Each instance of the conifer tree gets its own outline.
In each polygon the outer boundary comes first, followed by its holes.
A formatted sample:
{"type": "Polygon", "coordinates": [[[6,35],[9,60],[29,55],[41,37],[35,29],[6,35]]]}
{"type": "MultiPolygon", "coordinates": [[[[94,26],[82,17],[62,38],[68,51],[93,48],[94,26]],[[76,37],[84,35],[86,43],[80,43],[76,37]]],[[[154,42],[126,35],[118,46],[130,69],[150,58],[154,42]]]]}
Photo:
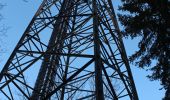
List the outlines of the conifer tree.
{"type": "Polygon", "coordinates": [[[148,76],[151,80],[160,80],[163,87],[166,91],[165,98],[163,99],[168,100],[170,100],[170,0],[122,0],[122,5],[118,9],[125,12],[121,14],[119,14],[119,19],[121,23],[124,27],[124,29],[122,32],[124,36],[130,36],[131,38],[140,37],[141,37],[141,39],[138,45],[139,49],[138,51],[133,54],[130,58],[131,61],[136,63],[139,67],[144,68],[149,68],[152,72],[152,74],[148,76]],[[150,64],[154,61],[157,63],[153,66],[150,64]]]}

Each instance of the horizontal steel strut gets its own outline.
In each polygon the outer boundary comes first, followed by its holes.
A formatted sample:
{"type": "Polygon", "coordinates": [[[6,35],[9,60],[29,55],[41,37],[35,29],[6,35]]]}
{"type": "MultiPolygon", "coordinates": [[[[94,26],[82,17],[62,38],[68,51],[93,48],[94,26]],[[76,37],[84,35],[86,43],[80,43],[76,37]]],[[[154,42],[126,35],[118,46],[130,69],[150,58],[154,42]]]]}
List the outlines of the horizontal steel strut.
{"type": "Polygon", "coordinates": [[[53,100],[123,100],[138,100],[138,96],[124,46],[121,34],[113,7],[113,1],[109,0],[44,0],[28,26],[2,70],[0,74],[0,97],[4,100],[53,100]]]}

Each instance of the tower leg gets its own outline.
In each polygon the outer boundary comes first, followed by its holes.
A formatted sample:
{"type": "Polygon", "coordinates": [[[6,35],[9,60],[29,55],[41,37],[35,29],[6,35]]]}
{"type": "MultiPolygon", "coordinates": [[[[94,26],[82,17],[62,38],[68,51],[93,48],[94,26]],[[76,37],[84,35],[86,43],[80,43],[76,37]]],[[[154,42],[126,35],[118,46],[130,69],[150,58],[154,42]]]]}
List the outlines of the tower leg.
{"type": "Polygon", "coordinates": [[[96,96],[96,100],[104,100],[103,86],[102,75],[102,66],[100,54],[100,43],[98,29],[99,24],[98,20],[99,20],[97,16],[97,7],[96,0],[93,0],[93,26],[94,42],[94,49],[95,65],[95,86],[96,90],[95,92],[96,96]]]}

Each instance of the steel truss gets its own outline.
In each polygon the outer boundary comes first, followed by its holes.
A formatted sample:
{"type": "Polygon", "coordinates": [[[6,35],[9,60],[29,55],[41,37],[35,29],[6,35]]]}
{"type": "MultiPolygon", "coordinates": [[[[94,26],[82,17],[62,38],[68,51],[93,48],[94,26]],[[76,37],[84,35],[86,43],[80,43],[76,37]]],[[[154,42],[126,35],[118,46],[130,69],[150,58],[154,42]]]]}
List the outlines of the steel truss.
{"type": "Polygon", "coordinates": [[[93,99],[100,100],[138,100],[138,98],[135,86],[128,61],[122,40],[121,35],[113,8],[113,0],[44,0],[15,48],[6,64],[2,70],[0,76],[0,97],[4,100],[8,99],[11,100],[60,100],[89,100],[93,99]]]}

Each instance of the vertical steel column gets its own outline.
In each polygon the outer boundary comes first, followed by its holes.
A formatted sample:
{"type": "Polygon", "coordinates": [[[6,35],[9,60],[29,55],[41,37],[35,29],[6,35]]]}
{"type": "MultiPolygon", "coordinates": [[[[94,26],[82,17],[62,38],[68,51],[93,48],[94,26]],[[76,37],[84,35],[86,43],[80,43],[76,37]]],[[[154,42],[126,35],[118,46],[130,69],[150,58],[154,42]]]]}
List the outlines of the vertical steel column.
{"type": "Polygon", "coordinates": [[[134,87],[136,87],[134,81],[131,70],[128,60],[128,59],[125,49],[122,38],[122,35],[120,29],[118,25],[118,23],[116,19],[117,19],[116,16],[113,5],[112,6],[112,1],[110,0],[108,0],[109,5],[112,10],[112,15],[113,17],[112,21],[113,19],[113,23],[117,32],[119,37],[119,41],[121,48],[120,53],[121,51],[121,56],[123,60],[125,63],[127,69],[128,75],[130,79],[132,87],[131,90],[132,88],[133,94],[132,93],[134,100],[139,100],[136,88],[134,87]]]}
{"type": "MultiPolygon", "coordinates": [[[[49,78],[53,79],[52,78],[52,76],[55,72],[53,71],[57,66],[59,62],[58,60],[59,56],[58,55],[54,55],[46,54],[45,56],[44,54],[44,59],[43,61],[40,69],[38,75],[34,88],[34,90],[31,97],[31,100],[39,100],[43,98],[47,94],[45,90],[49,84],[47,84],[47,82],[49,83],[49,78]]],[[[46,49],[53,47],[51,46],[57,45],[56,48],[53,49],[53,52],[60,52],[62,48],[62,43],[61,41],[63,40],[64,34],[62,34],[65,28],[66,28],[65,25],[66,25],[65,20],[64,18],[60,17],[60,15],[64,14],[63,11],[65,9],[67,2],[67,0],[64,0],[62,6],[60,10],[60,13],[58,17],[57,16],[57,21],[55,22],[54,29],[52,33],[51,37],[49,41],[48,48],[46,49]],[[60,22],[62,19],[63,23],[61,25],[60,22]]]]}
{"type": "MultiPolygon", "coordinates": [[[[68,70],[70,61],[70,56],[68,55],[67,57],[65,69],[64,72],[65,70],[63,77],[63,81],[64,83],[67,79],[68,70]]],[[[68,54],[72,53],[71,52],[72,47],[72,43],[73,39],[72,41],[73,37],[72,34],[69,41],[68,50],[68,54]]],[[[64,100],[65,90],[65,86],[63,86],[61,91],[61,95],[60,100],[64,100]]],[[[72,33],[75,27],[75,24],[76,16],[73,17],[73,21],[72,32],[70,33],[74,34],[72,33]]],[[[76,13],[77,11],[77,5],[74,9],[73,7],[72,13],[73,12],[72,14],[74,15],[78,14],[76,13]]],[[[71,2],[73,5],[74,2],[75,1],[71,2]]],[[[71,13],[71,12],[70,11],[70,13],[71,13]]]]}
{"type": "MultiPolygon", "coordinates": [[[[44,59],[43,61],[40,69],[38,75],[34,88],[34,90],[31,97],[31,100],[39,100],[42,96],[41,92],[43,88],[45,88],[44,86],[46,77],[50,77],[47,75],[47,73],[52,71],[50,71],[51,69],[51,64],[50,66],[51,62],[51,58],[53,58],[50,54],[46,54],[45,56],[44,54],[44,59]],[[39,95],[40,93],[41,95],[41,96],[39,95]]],[[[57,38],[59,39],[57,41],[61,40],[59,38],[62,36],[57,35],[58,28],[55,28],[51,36],[49,43],[49,47],[53,46],[54,45],[57,38]]],[[[58,26],[56,22],[56,26],[54,27],[58,26]]]]}
{"type": "Polygon", "coordinates": [[[94,49],[95,65],[95,86],[96,92],[95,90],[96,94],[96,100],[104,100],[103,86],[102,73],[102,64],[100,54],[101,54],[100,51],[101,53],[100,48],[100,43],[98,31],[99,22],[98,15],[97,10],[98,12],[97,7],[97,1],[95,0],[93,0],[93,26],[94,42],[94,49]]]}

